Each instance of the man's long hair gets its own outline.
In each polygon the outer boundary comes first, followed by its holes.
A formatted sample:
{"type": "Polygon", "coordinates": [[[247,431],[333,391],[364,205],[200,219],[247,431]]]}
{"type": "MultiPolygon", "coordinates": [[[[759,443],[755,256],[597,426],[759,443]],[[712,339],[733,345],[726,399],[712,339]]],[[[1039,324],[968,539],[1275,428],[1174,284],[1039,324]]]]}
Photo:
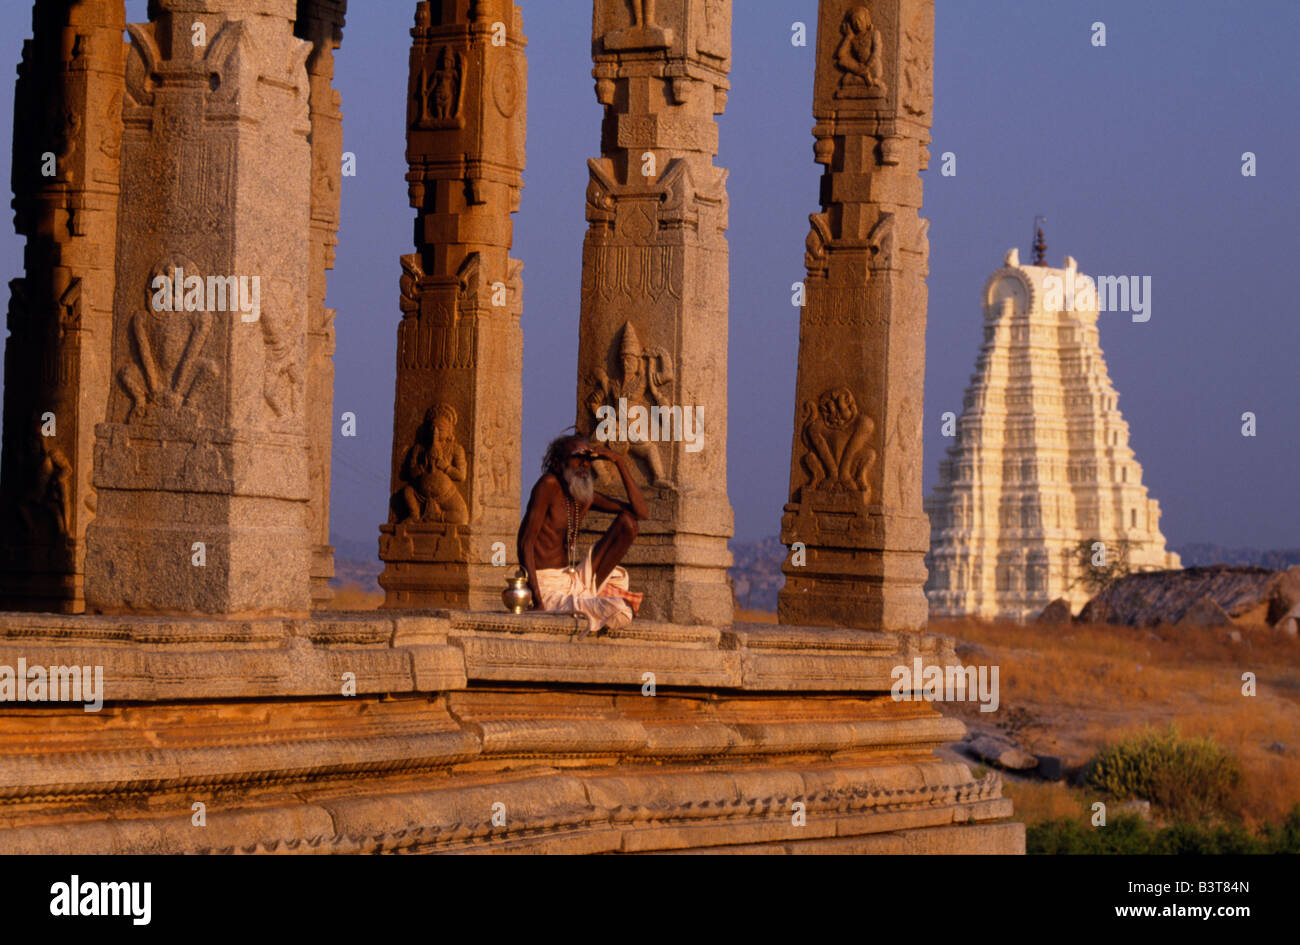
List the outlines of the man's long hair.
{"type": "Polygon", "coordinates": [[[576,434],[562,434],[551,441],[546,450],[542,463],[542,472],[552,474],[563,481],[563,468],[574,443],[582,441],[584,438],[576,434]]]}

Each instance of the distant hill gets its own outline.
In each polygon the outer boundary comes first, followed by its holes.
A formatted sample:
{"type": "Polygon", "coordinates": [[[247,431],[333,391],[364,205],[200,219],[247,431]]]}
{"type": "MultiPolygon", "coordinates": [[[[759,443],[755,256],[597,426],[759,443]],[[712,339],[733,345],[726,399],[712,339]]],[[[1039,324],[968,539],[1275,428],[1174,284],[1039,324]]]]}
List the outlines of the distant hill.
{"type": "Polygon", "coordinates": [[[378,559],[378,535],[373,541],[368,542],[332,537],[333,545],[335,549],[335,576],[330,583],[335,589],[347,586],[356,586],[368,591],[381,591],[377,579],[383,568],[383,562],[378,559]]]}
{"type": "Polygon", "coordinates": [[[1206,566],[1219,564],[1264,567],[1273,570],[1282,570],[1300,564],[1300,548],[1276,550],[1261,550],[1253,548],[1231,548],[1209,543],[1189,543],[1172,549],[1179,554],[1184,567],[1206,566]]]}
{"type": "MultiPolygon", "coordinates": [[[[735,564],[729,571],[739,606],[746,609],[776,611],[778,593],[785,581],[780,569],[787,550],[776,537],[771,537],[755,542],[730,542],[735,564]]],[[[330,584],[334,587],[355,586],[372,591],[380,590],[377,580],[384,564],[378,559],[377,543],[337,538],[333,540],[335,551],[335,577],[330,584]]]]}
{"type": "MultiPolygon", "coordinates": [[[[729,571],[738,605],[745,609],[776,611],[778,593],[785,583],[781,567],[788,551],[776,536],[755,541],[730,541],[735,564],[729,571]]],[[[1189,543],[1173,549],[1180,555],[1184,568],[1219,564],[1261,567],[1281,571],[1300,563],[1300,548],[1277,550],[1262,550],[1251,548],[1229,548],[1209,543],[1189,543]]],[[[377,579],[383,566],[377,557],[377,535],[374,541],[365,542],[338,538],[334,540],[336,577],[332,583],[336,588],[352,583],[368,590],[379,590],[377,579]]]]}
{"type": "Polygon", "coordinates": [[[777,608],[777,596],[784,584],[784,576],[780,568],[787,554],[787,549],[776,536],[754,542],[730,541],[729,546],[733,554],[734,563],[728,572],[732,580],[735,598],[739,608],[774,612],[777,608]]]}

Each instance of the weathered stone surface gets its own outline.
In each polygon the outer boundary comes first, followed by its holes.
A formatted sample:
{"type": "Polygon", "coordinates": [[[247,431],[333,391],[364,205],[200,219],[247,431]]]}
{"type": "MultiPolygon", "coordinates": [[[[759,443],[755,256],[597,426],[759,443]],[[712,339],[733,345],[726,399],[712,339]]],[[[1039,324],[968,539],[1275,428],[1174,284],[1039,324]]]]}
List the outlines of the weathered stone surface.
{"type": "Polygon", "coordinates": [[[984,338],[956,428],[956,437],[940,467],[940,480],[926,506],[932,526],[927,593],[933,615],[1027,618],[1058,597],[1076,609],[1088,601],[1077,552],[1081,541],[1103,541],[1114,555],[1117,540],[1129,542],[1128,559],[1133,570],[1178,568],[1178,555],[1166,551],[1156,500],[1148,497],[1099,343],[1097,295],[1091,278],[1078,273],[1074,259],[1066,257],[1063,269],[1021,264],[1014,248],[986,283],[983,293],[984,338]]]}
{"type": "Polygon", "coordinates": [[[990,763],[1009,770],[1026,771],[1038,767],[1038,759],[1009,741],[989,735],[980,735],[965,743],[965,747],[978,757],[990,763]]]}
{"type": "Polygon", "coordinates": [[[1300,609],[1300,566],[1294,566],[1283,571],[1278,572],[1270,582],[1266,618],[1270,625],[1276,626],[1289,616],[1294,616],[1300,609]]]}
{"type": "Polygon", "coordinates": [[[716,628],[639,622],[636,640],[577,635],[568,617],[446,612],[319,615],[313,619],[228,621],[104,616],[0,614],[0,663],[103,664],[107,699],[101,712],[83,712],[81,705],[4,706],[0,719],[0,847],[9,852],[363,852],[753,850],[776,852],[853,849],[895,852],[1023,852],[1021,825],[1001,823],[1011,812],[995,774],[976,781],[965,765],[938,760],[932,750],[961,737],[964,727],[925,702],[896,702],[865,663],[946,662],[953,657],[948,639],[813,627],[716,628]],[[830,665],[809,673],[798,652],[836,654],[846,677],[837,685],[830,665]],[[511,647],[484,661],[481,649],[492,641],[536,646],[511,664],[511,647]],[[208,805],[208,829],[195,832],[188,821],[196,799],[208,805]],[[631,653],[657,676],[650,696],[631,653]],[[753,650],[765,651],[763,672],[752,676],[753,650]],[[339,685],[346,672],[355,674],[355,696],[339,685]],[[147,807],[124,805],[124,797],[149,796],[147,807]],[[790,650],[782,680],[779,650],[790,650]],[[968,834],[955,825],[991,827],[968,834]]]}
{"type": "Polygon", "coordinates": [[[154,613],[305,614],[309,605],[307,361],[311,152],[307,60],[311,45],[293,36],[293,0],[160,0],[151,23],[131,26],[126,66],[110,389],[105,422],[96,428],[95,467],[98,513],[87,532],[86,599],[90,610],[154,613]],[[192,26],[203,22],[208,44],[191,43],[192,26]],[[159,278],[175,282],[174,294],[159,278]]]}
{"type": "Polygon", "coordinates": [[[407,129],[408,190],[415,217],[416,252],[402,256],[391,489],[387,522],[380,526],[379,550],[386,567],[380,577],[387,608],[493,607],[499,604],[505,570],[491,564],[495,541],[512,550],[519,517],[522,335],[522,263],[509,257],[512,240],[511,214],[519,208],[525,154],[526,64],[521,13],[511,0],[435,2],[417,2],[409,70],[407,129]],[[502,44],[495,43],[496,23],[504,32],[502,44]]]}
{"type": "Polygon", "coordinates": [[[795,549],[784,565],[786,582],[777,608],[782,622],[851,626],[898,631],[920,631],[927,620],[924,560],[930,531],[921,507],[921,435],[929,223],[919,216],[932,106],[933,5],[931,0],[820,0],[814,88],[814,157],[825,168],[821,182],[821,211],[811,215],[805,255],[805,306],[802,310],[789,499],[782,522],[781,542],[795,549]]]}
{"type": "Polygon", "coordinates": [[[1069,602],[1062,598],[1057,598],[1041,611],[1036,618],[1038,622],[1051,625],[1070,624],[1072,617],[1071,608],[1069,602]]]}
{"type": "Polygon", "coordinates": [[[334,595],[328,583],[335,574],[329,527],[330,471],[334,425],[333,408],[335,321],[337,311],[325,307],[327,271],[333,268],[339,223],[343,144],[343,131],[339,92],[332,88],[334,53],[341,43],[347,0],[297,0],[295,35],[313,44],[306,63],[310,83],[311,205],[311,265],[308,288],[307,379],[310,490],[307,527],[312,542],[310,576],[312,606],[325,606],[334,595]]]}
{"type": "Polygon", "coordinates": [[[15,100],[12,175],[16,231],[26,238],[23,277],[11,281],[5,363],[3,456],[0,469],[0,608],[81,612],[84,608],[85,534],[97,506],[92,474],[95,425],[103,420],[109,388],[124,84],[123,7],[121,0],[84,0],[78,3],[33,4],[33,37],[24,43],[15,100]]]}
{"type": "Polygon", "coordinates": [[[1054,781],[1061,781],[1065,775],[1063,759],[1058,756],[1038,755],[1036,759],[1037,761],[1036,773],[1045,780],[1054,781]]]}
{"type": "MultiPolygon", "coordinates": [[[[641,616],[687,624],[729,624],[733,599],[725,571],[732,561],[725,541],[733,534],[733,515],[726,492],[728,279],[726,170],[713,165],[718,140],[715,116],[724,110],[730,61],[731,0],[683,0],[672,4],[595,0],[593,22],[593,57],[597,99],[605,108],[600,158],[589,160],[576,400],[578,430],[627,455],[650,512],[625,560],[635,591],[644,593],[641,616]],[[602,431],[597,410],[632,417],[641,410],[662,423],[643,431],[625,421],[602,431]]],[[[594,541],[608,526],[608,516],[592,514],[584,525],[585,536],[594,541]]],[[[599,489],[620,494],[617,479],[601,478],[599,489]]],[[[597,464],[597,472],[613,477],[612,464],[597,464]]]]}
{"type": "Polygon", "coordinates": [[[1182,627],[1228,627],[1233,626],[1232,618],[1215,600],[1207,595],[1202,597],[1186,610],[1176,625],[1182,627]]]}
{"type": "Polygon", "coordinates": [[[1080,622],[1108,622],[1140,627],[1179,623],[1195,607],[1207,599],[1232,620],[1257,611],[1266,611],[1271,601],[1287,594],[1294,576],[1288,572],[1273,572],[1263,568],[1218,565],[1130,575],[1120,579],[1088,602],[1079,615],[1080,622]]]}

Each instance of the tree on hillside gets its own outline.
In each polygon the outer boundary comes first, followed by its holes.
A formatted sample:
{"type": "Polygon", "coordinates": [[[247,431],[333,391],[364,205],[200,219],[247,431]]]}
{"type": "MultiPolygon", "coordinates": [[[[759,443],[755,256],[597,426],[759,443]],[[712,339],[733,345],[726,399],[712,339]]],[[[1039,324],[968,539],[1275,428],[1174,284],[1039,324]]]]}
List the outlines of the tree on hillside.
{"type": "Polygon", "coordinates": [[[1133,543],[1127,539],[1116,539],[1109,541],[1094,538],[1080,541],[1075,548],[1074,559],[1078,574],[1070,586],[1082,585],[1094,597],[1108,588],[1120,579],[1132,573],[1130,554],[1133,543]]]}

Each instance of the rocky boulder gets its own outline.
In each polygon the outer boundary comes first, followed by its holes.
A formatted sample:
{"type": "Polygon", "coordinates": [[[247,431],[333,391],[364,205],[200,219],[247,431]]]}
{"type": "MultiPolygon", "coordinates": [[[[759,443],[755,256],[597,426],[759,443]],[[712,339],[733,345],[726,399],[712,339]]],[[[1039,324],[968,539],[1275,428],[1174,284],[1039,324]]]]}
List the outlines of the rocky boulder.
{"type": "Polygon", "coordinates": [[[1134,574],[1120,579],[1088,602],[1076,619],[1081,622],[1119,624],[1136,627],[1148,627],[1162,624],[1192,626],[1224,626],[1239,622],[1277,625],[1286,620],[1300,602],[1300,566],[1279,572],[1260,567],[1217,565],[1134,574]]]}
{"type": "Polygon", "coordinates": [[[1178,621],[1176,626],[1183,627],[1227,627],[1233,625],[1233,618],[1213,599],[1207,595],[1202,597],[1186,611],[1178,621]]]}
{"type": "Polygon", "coordinates": [[[1047,605],[1037,617],[1037,622],[1050,625],[1069,624],[1072,618],[1070,604],[1065,599],[1059,598],[1047,605]]]}

